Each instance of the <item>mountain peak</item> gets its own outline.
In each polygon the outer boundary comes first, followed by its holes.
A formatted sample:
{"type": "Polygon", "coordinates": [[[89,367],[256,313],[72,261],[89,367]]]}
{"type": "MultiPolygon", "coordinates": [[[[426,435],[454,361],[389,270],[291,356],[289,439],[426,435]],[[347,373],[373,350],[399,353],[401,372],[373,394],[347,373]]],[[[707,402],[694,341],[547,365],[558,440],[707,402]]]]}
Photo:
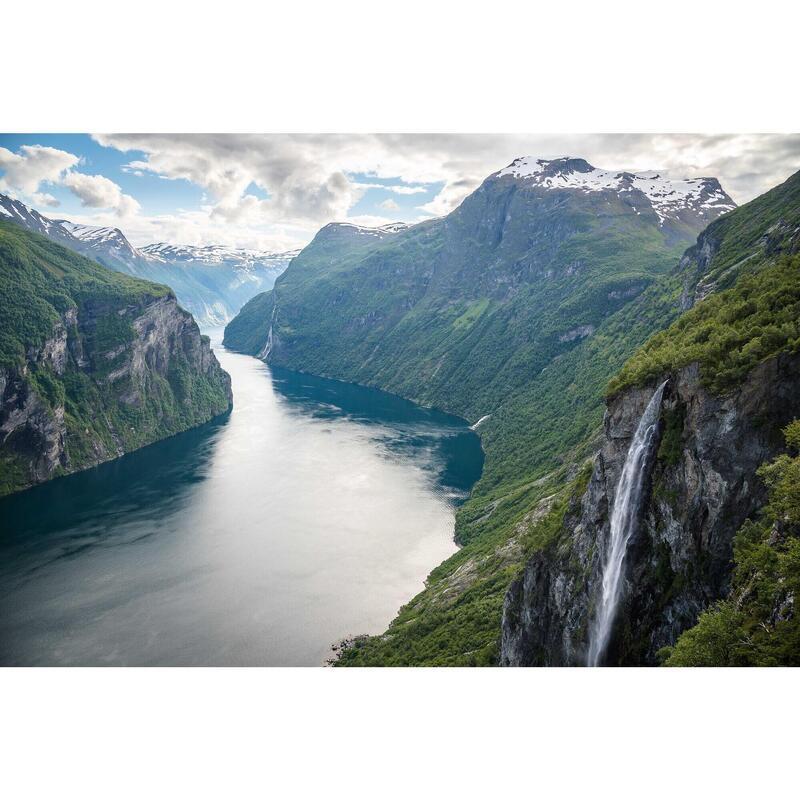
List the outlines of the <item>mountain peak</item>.
{"type": "Polygon", "coordinates": [[[565,156],[550,160],[527,156],[516,159],[508,166],[491,176],[496,179],[511,179],[547,189],[569,189],[587,193],[609,190],[619,194],[627,192],[641,192],[659,219],[659,224],[678,217],[688,209],[704,217],[713,217],[734,209],[736,205],[723,189],[716,178],[669,179],[658,172],[650,171],[638,173],[626,171],[612,171],[595,168],[584,159],[565,156]]]}

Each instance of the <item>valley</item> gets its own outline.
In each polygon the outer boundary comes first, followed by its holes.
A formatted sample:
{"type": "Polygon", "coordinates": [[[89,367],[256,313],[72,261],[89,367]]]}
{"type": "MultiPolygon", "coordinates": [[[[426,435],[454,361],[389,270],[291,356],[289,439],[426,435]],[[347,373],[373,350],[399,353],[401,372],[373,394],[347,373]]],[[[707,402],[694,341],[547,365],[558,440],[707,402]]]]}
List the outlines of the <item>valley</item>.
{"type": "Polygon", "coordinates": [[[405,599],[419,591],[430,568],[453,552],[454,514],[480,473],[483,457],[477,436],[460,420],[377,391],[267,367],[256,359],[228,352],[219,343],[221,331],[210,331],[214,351],[232,380],[234,404],[230,414],[100,466],[0,500],[0,663],[4,665],[115,665],[320,666],[333,655],[331,644],[357,633],[380,633],[405,599]]]}
{"type": "MultiPolygon", "coordinates": [[[[618,469],[639,417],[658,383],[680,381],[678,369],[696,360],[718,366],[723,382],[704,377],[698,390],[726,397],[754,456],[731,479],[715,473],[704,479],[724,488],[704,496],[704,481],[685,487],[694,468],[690,447],[682,473],[668,478],[669,497],[684,494],[688,514],[664,531],[670,513],[652,484],[645,485],[645,502],[655,503],[649,544],[636,540],[641,567],[626,564],[628,603],[634,603],[641,569],[642,597],[659,597],[648,609],[628,606],[617,626],[607,663],[657,663],[659,646],[670,645],[704,608],[726,594],[736,528],[765,502],[755,474],[759,464],[781,451],[781,429],[797,414],[795,373],[779,353],[796,351],[799,340],[792,300],[797,284],[797,261],[782,262],[799,250],[800,175],[737,210],[715,180],[689,180],[667,187],[656,174],[608,173],[580,159],[519,159],[489,178],[449,216],[372,241],[335,226],[324,227],[267,294],[255,297],[227,327],[225,343],[275,364],[378,386],[478,421],[487,459],[483,475],[457,517],[456,535],[462,549],[430,574],[426,590],[405,605],[384,636],[363,640],[342,655],[339,665],[585,664],[618,469]],[[757,367],[787,377],[772,410],[757,417],[765,428],[756,436],[747,412],[737,411],[737,391],[757,367]],[[766,297],[781,297],[789,306],[735,301],[722,291],[753,280],[766,297]],[[698,518],[716,519],[722,513],[727,523],[687,551],[677,536],[697,535],[698,518]],[[702,335],[684,336],[692,320],[719,313],[702,335]],[[628,415],[622,432],[608,426],[611,410],[628,415]],[[729,333],[725,325],[741,313],[744,328],[729,333]],[[647,384],[637,395],[620,390],[634,381],[647,384]],[[614,447],[614,468],[601,456],[614,447]]],[[[673,428],[690,399],[671,397],[662,421],[679,449],[708,435],[698,419],[696,428],[673,428]]]]}
{"type": "MultiPolygon", "coordinates": [[[[598,169],[583,158],[522,158],[487,176],[452,212],[412,224],[325,223],[303,250],[278,253],[160,243],[134,249],[119,229],[51,219],[9,197],[0,196],[0,255],[3,268],[1,493],[46,484],[0,502],[9,527],[6,593],[45,619],[59,581],[92,585],[107,570],[131,577],[130,596],[110,589],[75,601],[109,606],[81,647],[98,663],[320,664],[332,642],[341,640],[334,666],[592,666],[748,662],[795,663],[793,464],[800,393],[798,309],[800,234],[800,173],[738,208],[716,178],[667,178],[659,173],[598,169]],[[209,602],[230,593],[224,581],[240,586],[259,621],[225,600],[231,631],[215,621],[209,602]],[[188,606],[204,608],[217,642],[189,643],[188,606]],[[174,610],[153,616],[152,641],[141,641],[134,620],[152,613],[163,580],[174,610]],[[171,536],[188,561],[171,573],[160,564],[171,536]],[[74,516],[39,517],[28,503],[39,493],[45,506],[73,508],[74,516]],[[745,651],[755,629],[773,632],[778,645],[745,651]],[[192,316],[214,332],[219,361],[192,316]],[[742,569],[763,594],[751,604],[742,569]],[[40,572],[52,581],[16,581],[21,573],[40,572]],[[294,603],[314,617],[292,625],[294,603]],[[73,556],[71,541],[86,543],[87,556],[73,556]],[[171,535],[153,538],[164,518],[171,535]],[[130,632],[117,642],[111,632],[121,625],[130,632]],[[119,530],[119,552],[107,552],[119,530]]],[[[9,614],[10,663],[23,663],[45,647],[44,663],[72,663],[59,641],[26,635],[31,623],[9,614]]]]}

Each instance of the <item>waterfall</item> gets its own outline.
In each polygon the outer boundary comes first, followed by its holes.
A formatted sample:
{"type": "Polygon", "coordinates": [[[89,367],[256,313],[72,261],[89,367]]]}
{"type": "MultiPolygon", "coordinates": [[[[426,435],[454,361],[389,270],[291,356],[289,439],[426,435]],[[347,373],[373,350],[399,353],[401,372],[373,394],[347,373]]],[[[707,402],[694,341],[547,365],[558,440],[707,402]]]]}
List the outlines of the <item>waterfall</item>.
{"type": "Polygon", "coordinates": [[[608,642],[621,593],[624,561],[628,544],[634,532],[645,476],[646,463],[657,428],[662,397],[667,381],[663,382],[653,395],[640,420],[629,448],[616,490],[610,525],[610,545],[603,571],[601,599],[590,634],[590,643],[587,666],[599,666],[608,642]]]}
{"type": "Polygon", "coordinates": [[[263,347],[256,357],[262,360],[267,361],[273,349],[273,329],[275,321],[277,308],[277,299],[275,294],[275,290],[273,287],[273,298],[271,315],[270,320],[270,324],[266,341],[263,347]]]}

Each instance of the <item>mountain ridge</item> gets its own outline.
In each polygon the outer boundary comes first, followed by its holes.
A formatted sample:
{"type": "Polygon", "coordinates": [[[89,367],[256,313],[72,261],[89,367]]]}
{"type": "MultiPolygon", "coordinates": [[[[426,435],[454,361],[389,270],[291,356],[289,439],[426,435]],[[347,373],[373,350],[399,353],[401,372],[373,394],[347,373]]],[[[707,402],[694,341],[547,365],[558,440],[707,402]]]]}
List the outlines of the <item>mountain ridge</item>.
{"type": "Polygon", "coordinates": [[[156,243],[140,248],[134,247],[120,229],[112,226],[89,226],[63,219],[51,219],[9,196],[0,195],[0,218],[5,218],[43,235],[113,270],[165,284],[174,288],[180,302],[204,325],[220,325],[232,317],[250,297],[270,286],[295,255],[296,251],[266,252],[213,245],[202,247],[156,243]]]}

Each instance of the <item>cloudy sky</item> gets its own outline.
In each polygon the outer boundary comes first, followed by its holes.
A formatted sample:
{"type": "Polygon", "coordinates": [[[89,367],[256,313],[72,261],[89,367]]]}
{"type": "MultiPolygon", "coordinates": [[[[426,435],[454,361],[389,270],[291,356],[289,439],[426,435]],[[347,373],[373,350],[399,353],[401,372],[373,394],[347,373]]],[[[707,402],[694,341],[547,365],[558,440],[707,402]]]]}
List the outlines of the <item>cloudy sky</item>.
{"type": "Polygon", "coordinates": [[[137,247],[160,240],[183,245],[218,243],[278,251],[305,244],[328,221],[348,221],[370,226],[396,220],[414,222],[449,212],[487,176],[523,154],[547,158],[569,155],[583,157],[599,168],[659,171],[671,177],[715,176],[738,203],[746,202],[800,169],[800,135],[513,134],[275,135],[0,134],[0,191],[16,197],[46,215],[85,223],[120,227],[137,247]]]}

